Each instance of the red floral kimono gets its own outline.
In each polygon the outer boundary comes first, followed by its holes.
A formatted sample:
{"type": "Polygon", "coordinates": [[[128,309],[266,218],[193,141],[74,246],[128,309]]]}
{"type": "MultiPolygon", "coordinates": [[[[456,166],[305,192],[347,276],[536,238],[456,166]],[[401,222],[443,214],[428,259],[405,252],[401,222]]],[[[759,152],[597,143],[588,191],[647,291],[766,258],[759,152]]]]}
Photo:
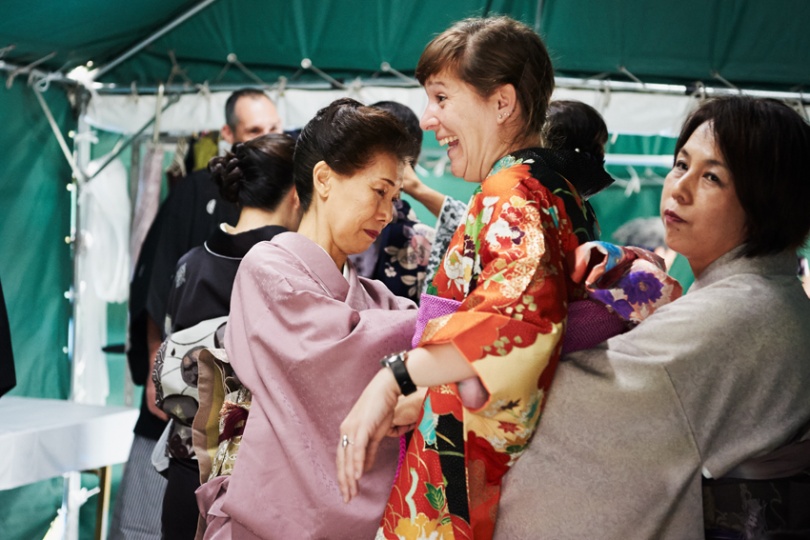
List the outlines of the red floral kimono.
{"type": "Polygon", "coordinates": [[[419,345],[450,343],[472,364],[490,397],[482,407],[473,411],[462,406],[456,383],[429,388],[423,410],[386,508],[378,538],[491,539],[497,514],[502,478],[523,452],[535,430],[559,357],[569,301],[584,297],[584,291],[572,283],[566,256],[593,234],[594,221],[574,189],[564,178],[542,165],[530,149],[500,159],[471,200],[465,220],[457,229],[428,292],[463,302],[456,313],[429,321],[419,345]]]}

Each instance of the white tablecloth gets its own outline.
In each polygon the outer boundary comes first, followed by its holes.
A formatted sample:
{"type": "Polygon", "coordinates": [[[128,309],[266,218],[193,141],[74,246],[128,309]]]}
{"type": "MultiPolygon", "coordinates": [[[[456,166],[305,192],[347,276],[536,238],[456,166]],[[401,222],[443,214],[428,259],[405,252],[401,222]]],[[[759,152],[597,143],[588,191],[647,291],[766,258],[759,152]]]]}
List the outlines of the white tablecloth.
{"type": "Polygon", "coordinates": [[[86,470],[127,461],[133,435],[132,431],[138,416],[138,409],[124,407],[84,405],[62,400],[5,396],[0,399],[0,490],[5,490],[72,472],[86,470]]]}

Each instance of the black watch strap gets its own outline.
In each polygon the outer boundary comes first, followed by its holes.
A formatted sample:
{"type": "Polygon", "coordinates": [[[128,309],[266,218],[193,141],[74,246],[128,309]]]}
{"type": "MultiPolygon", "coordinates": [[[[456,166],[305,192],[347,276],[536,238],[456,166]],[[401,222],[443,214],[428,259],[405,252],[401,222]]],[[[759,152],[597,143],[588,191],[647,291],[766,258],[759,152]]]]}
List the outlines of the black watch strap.
{"type": "Polygon", "coordinates": [[[402,395],[408,395],[416,391],[416,387],[409,374],[405,362],[407,359],[407,351],[390,354],[383,358],[380,362],[383,367],[387,367],[391,370],[400,389],[402,395]]]}

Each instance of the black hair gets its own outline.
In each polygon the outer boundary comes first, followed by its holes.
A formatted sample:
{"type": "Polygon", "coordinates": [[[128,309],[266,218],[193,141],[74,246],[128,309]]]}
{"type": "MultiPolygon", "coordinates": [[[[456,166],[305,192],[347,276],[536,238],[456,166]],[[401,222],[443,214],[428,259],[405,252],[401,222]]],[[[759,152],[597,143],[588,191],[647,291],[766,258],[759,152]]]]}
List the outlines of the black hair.
{"type": "Polygon", "coordinates": [[[420,154],[423,140],[423,132],[420,126],[419,119],[410,107],[395,101],[379,101],[370,106],[384,110],[390,113],[394,116],[401,122],[412,139],[414,143],[411,152],[413,165],[417,162],[420,154]]]}
{"type": "Polygon", "coordinates": [[[804,243],[810,231],[810,212],[808,208],[810,192],[810,126],[791,107],[777,100],[744,96],[730,96],[709,99],[692,113],[683,126],[675,147],[675,158],[696,129],[705,123],[709,123],[717,146],[731,174],[737,196],[746,214],[746,239],[742,252],[742,256],[753,257],[798,248],[804,243]]]}
{"type": "Polygon", "coordinates": [[[397,161],[406,162],[411,159],[412,141],[402,124],[391,114],[381,109],[365,106],[350,98],[341,98],[318,111],[302,130],[296,143],[294,159],[294,179],[302,209],[306,211],[312,202],[314,186],[313,171],[316,164],[322,160],[338,174],[348,176],[368,166],[377,153],[386,153],[396,157],[397,161]]]}
{"type": "Polygon", "coordinates": [[[546,123],[542,129],[543,146],[551,149],[576,151],[601,163],[604,159],[604,148],[608,138],[608,130],[603,118],[596,109],[583,102],[570,100],[554,100],[549,103],[546,123]]]}
{"type": "Polygon", "coordinates": [[[243,143],[238,143],[224,156],[215,157],[209,161],[208,168],[219,187],[221,195],[225,200],[236,203],[241,207],[254,207],[272,211],[276,209],[283,198],[293,186],[293,156],[295,143],[289,135],[272,133],[258,137],[243,143]]]}
{"type": "Polygon", "coordinates": [[[550,102],[547,115],[547,120],[541,132],[542,146],[551,152],[546,153],[545,159],[550,166],[569,180],[574,185],[581,196],[586,200],[612,184],[616,180],[604,169],[604,148],[608,138],[608,130],[603,118],[594,108],[580,101],[562,100],[555,100],[550,102]]]}

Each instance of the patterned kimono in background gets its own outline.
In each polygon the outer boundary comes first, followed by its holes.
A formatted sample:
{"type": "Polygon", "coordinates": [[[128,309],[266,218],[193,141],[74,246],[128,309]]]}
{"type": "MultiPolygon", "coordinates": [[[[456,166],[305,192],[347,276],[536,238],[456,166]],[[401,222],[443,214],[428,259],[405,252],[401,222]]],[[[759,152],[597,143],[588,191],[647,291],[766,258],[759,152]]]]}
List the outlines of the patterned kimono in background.
{"type": "Polygon", "coordinates": [[[199,470],[192,443],[192,422],[198,408],[198,355],[203,347],[211,346],[210,323],[228,315],[233,284],[242,259],[256,244],[270,240],[275,236],[286,231],[284,227],[270,225],[232,235],[219,228],[202,245],[194,248],[179,259],[172,281],[173,285],[168,297],[164,326],[170,334],[164,345],[171,343],[174,353],[170,350],[166,356],[158,353],[154,367],[153,378],[155,382],[158,405],[172,418],[166,451],[170,458],[162,510],[163,537],[178,540],[194,538],[199,513],[196,504],[195,491],[199,485],[199,470]],[[170,370],[164,370],[164,363],[181,350],[187,353],[181,356],[180,377],[170,370]],[[188,341],[183,347],[173,339],[177,332],[183,333],[188,341]]]}
{"type": "MultiPolygon", "coordinates": [[[[242,259],[255,244],[271,240],[274,236],[287,231],[284,227],[272,225],[250,230],[237,234],[229,234],[220,229],[216,230],[203,245],[192,249],[179,260],[173,279],[173,287],[169,295],[166,307],[166,316],[163,326],[168,329],[169,334],[194,327],[204,322],[228,315],[230,308],[230,298],[234,280],[242,259]]],[[[168,455],[180,459],[195,459],[191,431],[191,424],[198,407],[197,398],[197,364],[196,357],[183,369],[188,373],[183,376],[190,382],[181,394],[165,395],[160,377],[160,367],[156,364],[154,372],[158,401],[165,401],[162,408],[174,420],[169,437],[168,455]]]]}
{"type": "Polygon", "coordinates": [[[524,450],[535,429],[546,394],[558,362],[569,300],[584,298],[585,292],[571,281],[565,257],[593,235],[593,224],[577,193],[564,178],[535,160],[535,150],[524,150],[501,159],[471,199],[464,223],[457,230],[428,292],[463,302],[456,313],[431,320],[425,329],[420,346],[450,343],[470,362],[491,397],[479,410],[464,409],[455,383],[430,388],[401,469],[387,505],[380,534],[386,538],[428,538],[435,532],[439,538],[472,539],[491,538],[496,518],[502,478],[524,450]]]}
{"type": "Polygon", "coordinates": [[[429,255],[435,232],[433,228],[419,221],[407,201],[398,198],[394,203],[395,214],[392,222],[384,228],[380,235],[365,253],[349,256],[361,276],[381,281],[395,294],[412,300],[418,303],[420,295],[424,288],[429,255]]]}

